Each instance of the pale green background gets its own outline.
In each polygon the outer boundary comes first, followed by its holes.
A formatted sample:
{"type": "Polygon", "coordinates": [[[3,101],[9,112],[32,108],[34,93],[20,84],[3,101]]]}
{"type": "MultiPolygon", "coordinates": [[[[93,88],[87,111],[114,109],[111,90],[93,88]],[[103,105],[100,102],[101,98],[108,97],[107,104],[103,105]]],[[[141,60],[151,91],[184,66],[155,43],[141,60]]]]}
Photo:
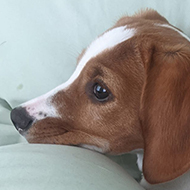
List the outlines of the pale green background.
{"type": "MultiPolygon", "coordinates": [[[[68,78],[74,70],[76,63],[76,59],[80,52],[84,48],[96,37],[110,27],[122,16],[127,14],[132,15],[140,9],[148,7],[156,9],[174,25],[183,30],[186,34],[190,36],[190,0],[83,0],[0,0],[0,97],[6,99],[13,107],[23,102],[45,93],[68,79],[68,78]]],[[[114,165],[103,156],[89,151],[73,148],[54,146],[20,144],[4,146],[25,141],[18,134],[10,122],[9,117],[9,111],[0,106],[0,189],[6,190],[19,189],[37,189],[69,189],[73,190],[78,189],[92,189],[94,183],[98,185],[103,190],[106,185],[107,189],[139,189],[138,184],[125,174],[122,169],[114,165]],[[108,167],[111,172],[108,180],[107,176],[102,174],[102,169],[96,166],[102,162],[108,167]],[[84,164],[86,158],[91,164],[90,172],[89,166],[84,164]],[[83,177],[89,172],[90,178],[83,177]],[[76,153],[82,155],[76,158],[76,153]],[[62,160],[65,155],[68,158],[62,160]],[[78,169],[74,170],[75,165],[78,169]]],[[[120,157],[116,160],[136,178],[139,174],[132,170],[133,166],[130,155],[125,158],[120,157]]]]}

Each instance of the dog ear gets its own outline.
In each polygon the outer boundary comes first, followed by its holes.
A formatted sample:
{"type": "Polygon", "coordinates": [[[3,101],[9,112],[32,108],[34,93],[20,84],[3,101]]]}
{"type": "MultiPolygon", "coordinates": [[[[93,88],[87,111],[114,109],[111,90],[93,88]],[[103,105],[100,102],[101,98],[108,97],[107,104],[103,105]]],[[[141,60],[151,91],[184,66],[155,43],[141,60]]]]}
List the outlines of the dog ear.
{"type": "Polygon", "coordinates": [[[139,23],[139,19],[147,20],[151,20],[155,22],[156,21],[167,24],[169,24],[169,22],[162,16],[156,11],[152,9],[142,9],[142,10],[138,12],[134,15],[130,16],[125,16],[118,20],[116,24],[117,28],[118,26],[127,25],[135,22],[135,18],[139,23]]]}
{"type": "Polygon", "coordinates": [[[143,57],[146,74],[146,77],[141,98],[141,107],[140,116],[145,146],[144,151],[144,156],[143,171],[145,178],[149,183],[153,184],[165,182],[173,179],[185,173],[190,167],[190,92],[190,55],[187,54],[190,50],[187,46],[179,45],[169,47],[167,51],[156,52],[158,51],[152,47],[152,52],[147,49],[147,51],[150,51],[149,56],[143,57]]]}
{"type": "Polygon", "coordinates": [[[146,8],[148,9],[143,9],[139,11],[139,12],[134,15],[134,17],[141,18],[148,20],[154,20],[154,21],[158,20],[166,23],[169,24],[169,23],[166,18],[165,18],[158,13],[158,12],[153,9],[152,9],[146,8]]]}

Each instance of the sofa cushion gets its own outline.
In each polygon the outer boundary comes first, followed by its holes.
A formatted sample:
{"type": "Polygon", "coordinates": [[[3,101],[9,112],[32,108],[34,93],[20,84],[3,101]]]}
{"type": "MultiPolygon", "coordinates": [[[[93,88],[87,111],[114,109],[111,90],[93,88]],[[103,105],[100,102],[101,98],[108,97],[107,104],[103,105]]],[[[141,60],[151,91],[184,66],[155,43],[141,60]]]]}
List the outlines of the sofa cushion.
{"type": "Polygon", "coordinates": [[[143,190],[135,180],[123,170],[120,166],[113,162],[105,156],[95,152],[81,148],[57,145],[48,145],[26,144],[16,144],[18,145],[4,146],[0,148],[0,187],[4,190],[19,190],[23,189],[32,190],[71,190],[101,190],[105,189],[114,190],[143,190]]]}

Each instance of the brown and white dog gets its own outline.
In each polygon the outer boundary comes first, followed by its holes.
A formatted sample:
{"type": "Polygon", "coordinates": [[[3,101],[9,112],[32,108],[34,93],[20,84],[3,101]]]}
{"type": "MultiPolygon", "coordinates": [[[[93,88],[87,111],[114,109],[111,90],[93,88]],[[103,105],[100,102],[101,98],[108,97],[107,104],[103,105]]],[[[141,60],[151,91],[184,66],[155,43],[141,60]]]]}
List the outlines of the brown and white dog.
{"type": "Polygon", "coordinates": [[[166,182],[177,178],[177,179],[162,186],[153,186],[143,183],[148,189],[178,189],[183,190],[188,188],[189,178],[187,174],[181,177],[180,176],[189,170],[190,166],[190,48],[190,44],[189,40],[180,30],[169,24],[167,20],[155,11],[151,10],[147,10],[139,13],[131,17],[124,17],[119,20],[116,25],[97,38],[78,58],[78,64],[75,71],[68,81],[46,94],[23,104],[19,107],[15,108],[11,113],[11,118],[18,131],[31,143],[49,143],[80,146],[103,153],[120,154],[139,149],[144,149],[143,171],[145,178],[149,183],[154,184],[166,182]]]}

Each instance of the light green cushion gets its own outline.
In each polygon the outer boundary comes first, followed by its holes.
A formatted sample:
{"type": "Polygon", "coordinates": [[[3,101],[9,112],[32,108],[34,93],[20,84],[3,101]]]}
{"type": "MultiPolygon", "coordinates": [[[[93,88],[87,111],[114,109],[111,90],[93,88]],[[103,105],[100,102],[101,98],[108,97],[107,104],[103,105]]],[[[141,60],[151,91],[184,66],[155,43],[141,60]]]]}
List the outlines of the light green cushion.
{"type": "Polygon", "coordinates": [[[113,190],[143,190],[143,188],[119,166],[103,155],[93,152],[92,151],[74,147],[51,145],[41,145],[17,144],[19,145],[5,146],[0,149],[0,189],[5,190],[25,190],[23,189],[32,190],[102,190],[106,189],[113,190]]]}

